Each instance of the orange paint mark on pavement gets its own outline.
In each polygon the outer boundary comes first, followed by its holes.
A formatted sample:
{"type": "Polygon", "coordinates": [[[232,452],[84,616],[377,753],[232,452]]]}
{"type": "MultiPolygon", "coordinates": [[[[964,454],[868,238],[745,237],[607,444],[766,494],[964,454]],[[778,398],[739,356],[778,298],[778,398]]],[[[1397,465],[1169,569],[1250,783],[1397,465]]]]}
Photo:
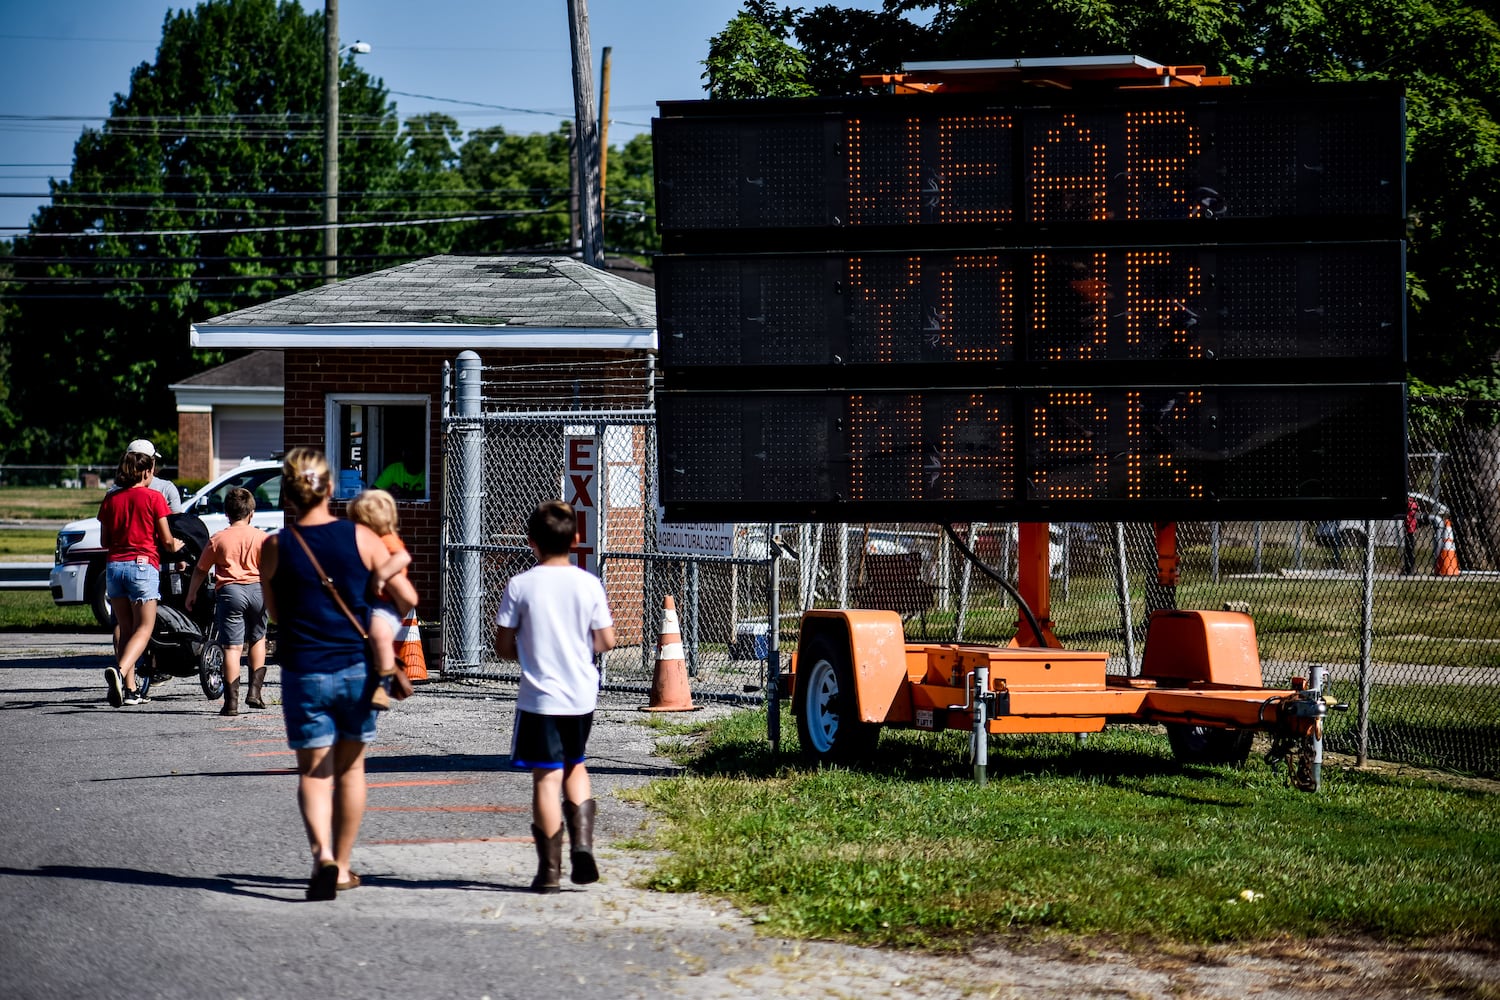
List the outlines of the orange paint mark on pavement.
{"type": "Polygon", "coordinates": [[[530,844],[534,841],[529,837],[482,837],[478,838],[431,838],[370,840],[361,842],[371,845],[396,846],[410,846],[444,844],[501,843],[530,844]]]}
{"type": "Polygon", "coordinates": [[[430,779],[387,781],[380,782],[372,781],[367,782],[367,788],[406,787],[440,785],[456,785],[477,783],[479,778],[459,778],[455,779],[430,779]]]}
{"type": "Polygon", "coordinates": [[[484,805],[437,805],[433,806],[367,806],[367,812],[449,812],[458,813],[473,812],[518,813],[529,812],[530,806],[484,805]]]}
{"type": "Polygon", "coordinates": [[[296,751],[289,749],[282,750],[253,752],[244,755],[248,757],[263,757],[285,755],[294,755],[296,751]]]}

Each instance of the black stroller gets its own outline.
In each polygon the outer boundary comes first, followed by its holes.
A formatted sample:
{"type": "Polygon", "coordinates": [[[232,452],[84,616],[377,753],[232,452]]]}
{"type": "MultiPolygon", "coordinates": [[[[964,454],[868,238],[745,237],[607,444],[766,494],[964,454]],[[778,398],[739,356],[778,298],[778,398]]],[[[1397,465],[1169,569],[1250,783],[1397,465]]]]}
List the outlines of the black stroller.
{"type": "Polygon", "coordinates": [[[215,629],[214,592],[204,583],[190,613],[186,608],[186,597],[197,561],[208,544],[210,532],[196,514],[180,513],[167,516],[173,536],[183,541],[183,547],[177,553],[163,554],[156,622],[148,647],[150,655],[146,667],[141,673],[141,690],[144,695],[154,685],[174,677],[198,676],[205,695],[212,701],[222,697],[224,658],[215,629]]]}

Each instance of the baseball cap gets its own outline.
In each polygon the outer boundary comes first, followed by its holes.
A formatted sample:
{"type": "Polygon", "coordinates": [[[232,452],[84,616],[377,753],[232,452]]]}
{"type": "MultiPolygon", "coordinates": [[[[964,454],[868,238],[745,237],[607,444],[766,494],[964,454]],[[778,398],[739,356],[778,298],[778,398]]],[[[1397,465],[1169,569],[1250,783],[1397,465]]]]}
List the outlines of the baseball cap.
{"type": "Polygon", "coordinates": [[[140,453],[152,456],[154,458],[161,458],[160,454],[156,450],[154,445],[151,441],[144,439],[138,439],[131,442],[127,448],[127,452],[140,453]]]}

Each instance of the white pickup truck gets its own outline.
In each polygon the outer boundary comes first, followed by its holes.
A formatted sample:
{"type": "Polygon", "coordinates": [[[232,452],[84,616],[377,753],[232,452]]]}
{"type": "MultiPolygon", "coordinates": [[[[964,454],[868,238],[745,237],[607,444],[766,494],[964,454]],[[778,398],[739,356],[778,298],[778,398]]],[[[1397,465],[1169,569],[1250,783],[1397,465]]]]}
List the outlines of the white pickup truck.
{"type": "MultiPolygon", "coordinates": [[[[97,517],[67,523],[58,533],[54,566],[48,580],[55,605],[88,604],[101,625],[110,626],[113,620],[104,591],[104,569],[108,553],[100,546],[99,523],[97,517]]],[[[281,463],[276,461],[245,462],[209,483],[184,503],[184,512],[199,515],[211,535],[227,526],[228,520],[224,512],[224,499],[230,489],[240,487],[250,490],[256,500],[256,509],[251,522],[267,531],[279,530],[284,524],[281,483],[281,463]]]]}

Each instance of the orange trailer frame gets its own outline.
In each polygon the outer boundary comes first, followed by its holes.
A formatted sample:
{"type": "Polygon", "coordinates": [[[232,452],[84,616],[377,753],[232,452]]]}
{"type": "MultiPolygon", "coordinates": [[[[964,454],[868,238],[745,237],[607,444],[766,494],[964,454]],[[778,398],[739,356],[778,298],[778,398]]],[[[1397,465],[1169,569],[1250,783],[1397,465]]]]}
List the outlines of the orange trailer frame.
{"type": "Polygon", "coordinates": [[[959,643],[907,643],[900,615],[887,610],[810,610],[802,616],[799,644],[783,688],[789,690],[804,754],[815,759],[854,761],[870,753],[882,727],[971,731],[975,778],[986,779],[988,735],[1099,732],[1110,722],[1163,723],[1179,760],[1208,763],[1242,763],[1255,731],[1273,735],[1273,755],[1287,759],[1293,784],[1314,791],[1320,783],[1322,721],[1329,708],[1317,670],[1310,684],[1297,677],[1288,688],[1264,688],[1251,616],[1236,612],[1158,610],[1152,615],[1140,676],[1108,675],[1106,652],[1062,649],[1059,645],[1002,647],[959,643]]]}

